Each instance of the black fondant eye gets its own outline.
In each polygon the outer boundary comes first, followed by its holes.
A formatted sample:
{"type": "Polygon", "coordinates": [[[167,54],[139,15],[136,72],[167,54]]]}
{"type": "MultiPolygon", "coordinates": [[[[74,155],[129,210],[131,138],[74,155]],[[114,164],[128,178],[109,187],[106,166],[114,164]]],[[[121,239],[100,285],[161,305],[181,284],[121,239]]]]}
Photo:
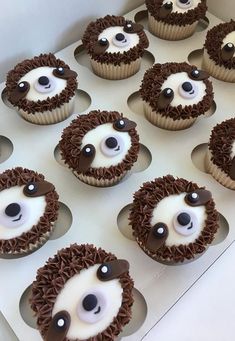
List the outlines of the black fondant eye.
{"type": "Polygon", "coordinates": [[[229,52],[233,50],[234,48],[234,44],[230,42],[228,43],[224,46],[224,49],[229,52]]]}
{"type": "Polygon", "coordinates": [[[20,92],[24,92],[28,90],[29,84],[28,83],[23,81],[24,82],[20,82],[17,86],[17,87],[20,92]]]}
{"type": "Polygon", "coordinates": [[[125,126],[125,121],[122,119],[117,120],[114,124],[114,126],[118,129],[123,129],[125,126]]]}
{"type": "Polygon", "coordinates": [[[83,155],[88,157],[94,155],[95,151],[95,149],[93,145],[92,144],[88,144],[84,146],[82,150],[83,155]]]}
{"type": "Polygon", "coordinates": [[[109,277],[111,273],[111,267],[107,264],[104,264],[100,265],[100,266],[97,271],[97,277],[102,280],[103,279],[109,278],[109,277]]]}
{"type": "Polygon", "coordinates": [[[102,46],[104,46],[108,45],[108,40],[106,38],[102,38],[99,40],[99,44],[102,46]]]}
{"type": "Polygon", "coordinates": [[[64,75],[65,71],[63,67],[59,67],[57,68],[56,69],[56,73],[60,75],[64,75]]]}
{"type": "Polygon", "coordinates": [[[163,91],[163,93],[164,97],[168,98],[172,97],[173,93],[173,90],[170,88],[165,88],[163,91]]]}
{"type": "Polygon", "coordinates": [[[155,225],[153,229],[153,233],[154,237],[156,237],[158,239],[164,238],[167,235],[168,231],[166,224],[160,222],[155,225]]]}
{"type": "Polygon", "coordinates": [[[28,183],[26,186],[25,185],[23,192],[25,193],[23,194],[30,195],[35,194],[37,192],[38,188],[37,184],[33,182],[28,183]]]}
{"type": "Polygon", "coordinates": [[[127,21],[129,22],[126,22],[125,26],[125,30],[126,32],[134,30],[133,29],[133,23],[131,21],[127,21]]]}
{"type": "Polygon", "coordinates": [[[198,78],[200,74],[200,73],[197,69],[193,69],[195,70],[192,70],[191,75],[193,78],[198,78]]]}
{"type": "Polygon", "coordinates": [[[164,6],[166,9],[172,9],[173,5],[174,4],[170,1],[169,1],[165,3],[164,6]]]}
{"type": "Polygon", "coordinates": [[[186,196],[187,201],[194,204],[195,203],[199,200],[199,195],[195,192],[190,192],[192,193],[188,193],[186,196]]]}

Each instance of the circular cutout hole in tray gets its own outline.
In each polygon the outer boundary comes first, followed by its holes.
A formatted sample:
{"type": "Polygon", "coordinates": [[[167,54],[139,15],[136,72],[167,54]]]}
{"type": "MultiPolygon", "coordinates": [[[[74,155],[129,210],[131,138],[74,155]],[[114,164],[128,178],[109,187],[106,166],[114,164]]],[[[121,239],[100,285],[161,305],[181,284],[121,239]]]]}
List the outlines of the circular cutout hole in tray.
{"type": "Polygon", "coordinates": [[[140,149],[138,158],[137,162],[133,165],[132,170],[132,172],[141,172],[147,169],[150,165],[152,161],[152,155],[148,148],[145,145],[141,144],[140,145],[140,149]]]}
{"type": "Polygon", "coordinates": [[[90,63],[90,59],[83,45],[81,43],[74,51],[74,57],[77,62],[83,66],[84,66],[92,71],[92,69],[90,63]]]}
{"type": "Polygon", "coordinates": [[[147,28],[148,16],[148,12],[147,10],[143,10],[138,12],[137,12],[134,17],[134,20],[135,22],[143,25],[145,29],[147,28]]]}
{"type": "Polygon", "coordinates": [[[203,143],[201,144],[200,144],[194,148],[191,154],[191,158],[193,163],[196,168],[205,173],[209,173],[206,170],[205,163],[205,159],[208,147],[208,145],[207,143],[203,143]]]}
{"type": "Polygon", "coordinates": [[[89,94],[83,90],[77,88],[75,98],[75,102],[74,113],[80,113],[88,109],[91,104],[91,98],[89,94]]]}
{"type": "Polygon", "coordinates": [[[216,103],[217,102],[213,101],[211,106],[209,110],[201,117],[204,118],[210,117],[215,114],[217,107],[216,103]]]}
{"type": "Polygon", "coordinates": [[[208,28],[209,24],[209,19],[207,17],[203,17],[205,18],[200,19],[196,27],[196,32],[200,32],[206,30],[208,28]]]}
{"type": "Polygon", "coordinates": [[[53,231],[50,237],[50,240],[54,240],[59,238],[66,234],[70,228],[72,224],[73,220],[72,214],[68,206],[61,202],[59,202],[59,213],[57,221],[55,222],[53,231]]]}
{"type": "Polygon", "coordinates": [[[26,288],[22,295],[20,299],[19,306],[20,313],[22,318],[27,325],[35,329],[37,329],[36,316],[35,318],[34,313],[30,306],[29,300],[31,296],[32,285],[31,287],[31,285],[27,288],[26,288]]]}
{"type": "Polygon", "coordinates": [[[0,136],[0,163],[2,163],[6,161],[12,155],[13,151],[13,144],[8,138],[4,136],[0,136]]]}
{"type": "Polygon", "coordinates": [[[132,204],[129,204],[122,208],[117,217],[117,222],[118,228],[122,235],[128,239],[134,241],[135,241],[135,237],[133,235],[132,228],[129,224],[129,219],[128,219],[131,207],[132,207],[132,204]]]}
{"type": "Polygon", "coordinates": [[[155,58],[154,56],[150,51],[146,50],[145,49],[142,59],[141,64],[141,68],[143,68],[145,70],[149,69],[155,62],[155,58]]]}
{"type": "Polygon", "coordinates": [[[214,239],[211,245],[216,245],[222,243],[226,238],[229,232],[229,224],[225,217],[220,213],[219,214],[219,227],[214,239]]]}
{"type": "Polygon", "coordinates": [[[128,97],[127,102],[128,106],[131,110],[133,112],[139,115],[144,116],[144,110],[142,100],[140,96],[140,95],[139,91],[137,91],[133,93],[128,97]]]}
{"type": "Polygon", "coordinates": [[[62,166],[66,167],[66,165],[64,161],[63,159],[62,161],[62,157],[60,152],[59,145],[57,145],[54,150],[54,157],[57,162],[62,166]]]}
{"type": "Polygon", "coordinates": [[[4,88],[1,95],[2,100],[5,105],[11,109],[14,109],[14,106],[10,103],[8,99],[7,94],[6,88],[4,88]]]}
{"type": "Polygon", "coordinates": [[[204,50],[202,49],[198,49],[193,51],[188,55],[188,60],[191,65],[193,65],[197,66],[197,68],[201,69],[202,65],[203,52],[204,50]]]}

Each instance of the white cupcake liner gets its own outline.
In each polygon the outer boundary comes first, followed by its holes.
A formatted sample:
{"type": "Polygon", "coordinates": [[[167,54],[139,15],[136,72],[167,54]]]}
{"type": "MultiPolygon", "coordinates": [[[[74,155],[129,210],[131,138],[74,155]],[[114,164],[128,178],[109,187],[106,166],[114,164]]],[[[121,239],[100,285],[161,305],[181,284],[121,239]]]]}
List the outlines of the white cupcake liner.
{"type": "Polygon", "coordinates": [[[74,175],[80,180],[83,182],[93,186],[102,187],[107,187],[112,186],[119,182],[127,173],[127,171],[125,171],[122,175],[114,177],[113,179],[97,179],[93,177],[84,175],[80,173],[79,175],[76,171],[73,171],[74,175]]]}
{"type": "Polygon", "coordinates": [[[34,114],[28,112],[21,109],[19,109],[19,112],[22,117],[26,120],[32,123],[43,125],[57,123],[64,120],[69,117],[72,113],[74,109],[75,99],[75,94],[70,100],[68,103],[64,103],[63,105],[58,108],[54,109],[50,111],[39,112],[35,112],[34,114]]]}
{"type": "Polygon", "coordinates": [[[139,71],[141,63],[141,58],[139,58],[129,64],[121,63],[120,65],[116,65],[98,62],[93,59],[91,59],[91,65],[93,70],[95,74],[103,78],[113,80],[117,80],[127,78],[133,75],[139,71]]]}
{"type": "Polygon", "coordinates": [[[190,25],[180,26],[176,25],[172,25],[159,21],[157,21],[149,12],[148,19],[148,26],[151,33],[158,37],[162,39],[171,40],[179,40],[184,39],[191,36],[195,31],[198,21],[197,21],[190,25]]]}
{"type": "Polygon", "coordinates": [[[205,163],[206,171],[210,173],[214,178],[216,180],[221,184],[227,188],[234,190],[235,190],[235,180],[233,180],[222,170],[216,165],[212,162],[212,155],[209,149],[208,148],[205,159],[205,163]]]}
{"type": "Polygon", "coordinates": [[[233,69],[228,69],[223,66],[217,65],[215,63],[210,57],[205,48],[204,51],[202,64],[202,68],[206,71],[212,76],[217,79],[228,82],[235,82],[235,70],[233,69]]]}
{"type": "Polygon", "coordinates": [[[150,105],[146,102],[145,101],[143,102],[145,115],[148,120],[155,125],[161,128],[169,130],[180,130],[185,129],[191,126],[196,120],[196,118],[183,119],[175,120],[169,117],[163,116],[159,113],[153,110],[150,105]]]}

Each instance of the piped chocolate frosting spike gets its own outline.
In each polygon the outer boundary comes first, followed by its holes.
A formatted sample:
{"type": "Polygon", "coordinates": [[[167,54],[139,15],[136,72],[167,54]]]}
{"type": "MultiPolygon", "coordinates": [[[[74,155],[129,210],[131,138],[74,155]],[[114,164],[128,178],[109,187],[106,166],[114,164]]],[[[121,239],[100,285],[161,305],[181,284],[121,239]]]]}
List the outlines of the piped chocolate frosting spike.
{"type": "Polygon", "coordinates": [[[174,91],[170,88],[165,88],[160,94],[157,101],[157,108],[161,110],[166,108],[172,101],[174,97],[174,91]]]}
{"type": "Polygon", "coordinates": [[[235,156],[232,161],[232,163],[229,175],[232,180],[235,180],[235,156]]]}
{"type": "Polygon", "coordinates": [[[224,46],[221,51],[221,56],[222,60],[226,62],[227,61],[231,60],[233,58],[235,51],[235,47],[233,43],[228,43],[225,45],[224,46]]]}
{"type": "Polygon", "coordinates": [[[155,252],[162,246],[163,246],[168,236],[168,229],[166,225],[166,224],[160,222],[158,223],[152,227],[149,233],[147,241],[145,246],[146,246],[147,249],[153,252],[155,252]]]}
{"type": "Polygon", "coordinates": [[[99,280],[103,281],[107,281],[118,278],[123,274],[129,271],[129,265],[128,261],[120,259],[112,261],[105,263],[101,264],[97,271],[97,276],[99,280]]]}
{"type": "Polygon", "coordinates": [[[166,18],[172,11],[173,9],[173,5],[171,1],[169,1],[164,4],[162,6],[159,11],[159,17],[162,19],[166,18]]]}
{"type": "Polygon", "coordinates": [[[53,317],[49,326],[45,339],[45,341],[64,341],[66,337],[71,321],[71,318],[68,312],[66,311],[60,311],[53,317]]]}
{"type": "Polygon", "coordinates": [[[54,185],[49,182],[45,181],[42,181],[38,182],[30,182],[24,187],[23,192],[25,196],[30,197],[37,197],[45,195],[55,189],[54,185]]]}
{"type": "Polygon", "coordinates": [[[86,144],[82,149],[80,154],[78,168],[78,172],[84,173],[90,168],[91,164],[95,157],[96,152],[95,147],[91,144],[86,144]]]}
{"type": "Polygon", "coordinates": [[[59,67],[53,70],[53,75],[58,78],[60,78],[66,80],[70,79],[71,78],[75,78],[77,77],[77,73],[74,71],[70,69],[61,67],[59,67]]]}

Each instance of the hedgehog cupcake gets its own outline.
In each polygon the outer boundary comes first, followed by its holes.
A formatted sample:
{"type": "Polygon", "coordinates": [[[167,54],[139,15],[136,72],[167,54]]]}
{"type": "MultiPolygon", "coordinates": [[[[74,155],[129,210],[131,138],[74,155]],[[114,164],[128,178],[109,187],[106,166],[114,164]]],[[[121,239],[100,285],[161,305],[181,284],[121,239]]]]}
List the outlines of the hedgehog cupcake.
{"type": "Polygon", "coordinates": [[[172,63],[156,64],[145,73],[140,90],[140,94],[143,102],[145,115],[148,120],[155,125],[162,128],[172,130],[180,130],[190,127],[200,115],[205,115],[211,108],[213,101],[213,93],[212,82],[208,80],[209,76],[207,72],[197,69],[196,66],[192,66],[184,62],[182,63],[172,63]]]}
{"type": "Polygon", "coordinates": [[[53,54],[42,54],[39,56],[25,60],[15,66],[15,68],[8,73],[6,83],[6,89],[9,102],[16,108],[21,116],[28,121],[37,124],[50,124],[59,122],[65,119],[73,112],[75,96],[75,91],[77,88],[77,73],[71,70],[68,65],[61,60],[56,58],[53,54]]]}
{"type": "Polygon", "coordinates": [[[0,175],[0,256],[13,255],[22,255],[30,253],[38,248],[47,241],[53,229],[53,226],[57,218],[59,209],[58,194],[56,193],[54,185],[46,181],[43,175],[30,170],[19,167],[9,170],[7,170],[0,175]]]}
{"type": "Polygon", "coordinates": [[[130,215],[130,223],[132,227],[134,236],[138,244],[148,256],[159,262],[169,264],[177,264],[192,260],[196,258],[206,250],[213,240],[218,228],[218,214],[215,208],[215,204],[209,191],[190,181],[180,178],[174,178],[171,174],[145,183],[134,195],[134,200],[130,215]]]}
{"type": "Polygon", "coordinates": [[[206,1],[207,0],[145,0],[149,16],[148,17],[148,23],[150,32],[156,36],[163,39],[170,40],[177,40],[184,39],[190,36],[194,33],[199,20],[204,18],[207,10],[206,1]]]}
{"type": "Polygon", "coordinates": [[[140,69],[141,59],[145,50],[148,46],[148,40],[142,25],[135,23],[120,16],[112,16],[108,15],[103,18],[99,18],[95,22],[91,22],[86,29],[82,40],[90,58],[92,68],[95,74],[103,78],[110,79],[121,79],[129,77],[134,74],[140,69]]]}
{"type": "Polygon", "coordinates": [[[118,259],[112,254],[88,244],[84,245],[73,244],[69,247],[61,250],[52,258],[50,258],[44,266],[38,270],[36,279],[32,285],[31,306],[36,315],[38,328],[42,336],[45,341],[70,341],[75,340],[98,341],[102,340],[111,341],[117,337],[124,327],[131,319],[131,307],[133,303],[133,281],[129,275],[129,263],[125,260],[118,259]]]}
{"type": "Polygon", "coordinates": [[[124,117],[119,112],[113,111],[92,111],[88,114],[79,116],[63,131],[62,137],[59,143],[59,148],[61,152],[62,158],[77,177],[82,181],[91,185],[98,186],[110,186],[115,184],[123,178],[137,160],[139,149],[139,137],[135,128],[137,124],[124,117]]]}

